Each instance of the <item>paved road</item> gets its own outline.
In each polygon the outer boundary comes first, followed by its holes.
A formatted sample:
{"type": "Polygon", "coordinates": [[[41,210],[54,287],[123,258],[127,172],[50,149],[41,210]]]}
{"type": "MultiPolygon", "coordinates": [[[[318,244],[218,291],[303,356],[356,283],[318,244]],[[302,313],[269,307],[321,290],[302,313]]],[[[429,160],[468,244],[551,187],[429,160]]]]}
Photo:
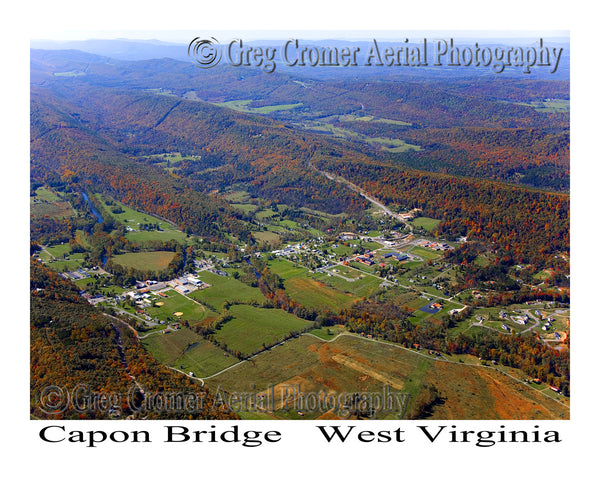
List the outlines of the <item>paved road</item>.
{"type": "Polygon", "coordinates": [[[329,179],[336,182],[341,183],[347,186],[352,190],[360,194],[364,198],[382,210],[386,214],[406,224],[409,228],[412,234],[413,227],[405,222],[404,219],[397,214],[393,212],[383,204],[368,194],[365,190],[341,176],[322,171],[318,169],[309,161],[309,167],[329,179]]]}

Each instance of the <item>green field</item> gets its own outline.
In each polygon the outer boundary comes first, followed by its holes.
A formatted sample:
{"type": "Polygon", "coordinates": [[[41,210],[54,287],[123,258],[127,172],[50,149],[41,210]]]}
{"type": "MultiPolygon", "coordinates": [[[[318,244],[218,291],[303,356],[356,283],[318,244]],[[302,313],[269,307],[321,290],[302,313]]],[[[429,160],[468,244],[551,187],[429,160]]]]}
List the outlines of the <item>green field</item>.
{"type": "Polygon", "coordinates": [[[99,291],[104,295],[111,297],[117,296],[122,294],[128,290],[122,287],[114,285],[109,285],[111,286],[99,287],[98,286],[99,291]]]}
{"type": "Polygon", "coordinates": [[[437,251],[431,249],[418,246],[414,246],[410,251],[410,253],[420,257],[425,260],[434,260],[440,258],[442,254],[437,251]]]}
{"type": "Polygon", "coordinates": [[[358,298],[354,295],[349,293],[344,293],[327,285],[324,282],[304,277],[296,277],[285,282],[285,289],[287,294],[293,299],[303,306],[317,308],[324,308],[336,311],[342,308],[346,308],[353,304],[358,298]]]}
{"type": "Polygon", "coordinates": [[[363,272],[355,268],[351,268],[350,266],[340,265],[335,266],[328,269],[330,272],[339,274],[346,278],[353,279],[358,279],[358,277],[364,277],[363,272]]]}
{"type": "Polygon", "coordinates": [[[293,263],[283,259],[277,259],[269,262],[269,269],[281,277],[284,281],[284,287],[287,294],[293,299],[305,307],[324,308],[336,310],[350,306],[358,297],[341,291],[326,284],[322,281],[314,278],[304,267],[296,267],[293,263]]]}
{"type": "Polygon", "coordinates": [[[247,106],[253,101],[251,100],[235,100],[219,103],[215,103],[215,105],[224,106],[231,109],[242,112],[250,113],[267,114],[275,111],[282,110],[289,110],[297,107],[302,106],[302,103],[288,104],[275,105],[259,107],[251,107],[247,106]]]}
{"type": "Polygon", "coordinates": [[[254,113],[267,114],[275,111],[286,110],[290,110],[304,105],[300,102],[293,104],[286,104],[274,105],[259,107],[252,107],[250,112],[254,113]]]}
{"type": "Polygon", "coordinates": [[[293,263],[287,260],[279,258],[280,259],[270,260],[268,266],[269,270],[276,274],[284,280],[292,278],[305,275],[307,273],[307,269],[303,267],[297,266],[293,263]]]}
{"type": "Polygon", "coordinates": [[[172,165],[176,165],[182,161],[195,161],[200,160],[201,156],[182,156],[180,152],[171,152],[173,153],[168,153],[152,155],[149,155],[149,158],[157,159],[163,161],[155,164],[156,165],[165,168],[169,169],[172,165]]]}
{"type": "Polygon", "coordinates": [[[258,211],[255,215],[255,218],[259,220],[263,220],[277,215],[277,212],[274,211],[270,208],[267,209],[258,211]]]}
{"type": "Polygon", "coordinates": [[[241,204],[248,203],[252,197],[248,192],[240,190],[235,190],[237,191],[232,191],[224,195],[223,197],[227,202],[241,204]]]}
{"type": "Polygon", "coordinates": [[[485,266],[490,263],[490,260],[487,255],[483,255],[481,254],[476,256],[474,263],[479,266],[485,266]]]}
{"type": "Polygon", "coordinates": [[[372,137],[365,140],[369,143],[375,144],[381,147],[385,150],[396,153],[411,151],[418,151],[422,148],[414,144],[410,144],[402,140],[398,139],[386,138],[372,137]]]}
{"type": "Polygon", "coordinates": [[[344,122],[361,121],[366,122],[381,123],[385,123],[400,126],[410,126],[413,124],[406,122],[402,121],[383,118],[378,118],[369,115],[365,116],[358,116],[351,114],[347,114],[343,115],[340,115],[337,117],[339,121],[344,122]]]}
{"type": "Polygon", "coordinates": [[[207,317],[206,307],[196,303],[185,296],[180,294],[174,290],[169,290],[165,292],[168,296],[167,298],[158,296],[152,298],[157,302],[162,302],[163,305],[148,306],[145,311],[155,319],[167,321],[187,321],[191,324],[197,323],[207,317]],[[174,315],[175,312],[180,312],[184,314],[180,316],[174,315]]]}
{"type": "Polygon", "coordinates": [[[263,242],[268,242],[272,243],[277,242],[280,240],[280,236],[276,233],[269,231],[262,231],[258,232],[253,232],[253,235],[258,241],[263,242]]]}
{"type": "Polygon", "coordinates": [[[359,297],[367,296],[372,293],[378,290],[380,285],[384,280],[368,275],[364,275],[363,278],[352,281],[348,281],[332,274],[330,277],[327,273],[318,273],[313,276],[316,279],[343,292],[347,292],[359,297]]]}
{"type": "Polygon", "coordinates": [[[35,192],[34,196],[30,197],[30,213],[34,216],[47,216],[55,218],[73,217],[76,213],[68,202],[64,201],[54,192],[48,188],[44,187],[39,187],[35,192]]]}
{"type": "Polygon", "coordinates": [[[87,75],[83,72],[76,70],[72,70],[74,71],[62,72],[54,72],[53,75],[59,77],[75,77],[87,75]]]}
{"type": "Polygon", "coordinates": [[[126,237],[131,240],[141,243],[158,240],[161,241],[175,240],[181,243],[186,243],[187,239],[187,235],[166,221],[153,216],[133,209],[117,201],[112,201],[112,205],[107,205],[107,198],[100,194],[94,194],[96,200],[100,202],[102,208],[118,221],[133,230],[126,233],[126,237]],[[161,230],[139,230],[142,224],[156,225],[161,230]],[[121,213],[113,213],[116,211],[121,213]]]}
{"type": "Polygon", "coordinates": [[[357,243],[346,242],[342,243],[338,243],[336,248],[331,248],[331,252],[340,257],[350,256],[356,254],[358,247],[357,243]]]}
{"type": "Polygon", "coordinates": [[[248,305],[234,305],[228,310],[234,318],[223,325],[214,335],[216,340],[225,344],[231,349],[240,351],[244,354],[250,354],[260,350],[263,345],[268,345],[283,339],[289,332],[298,331],[310,326],[312,322],[301,319],[280,309],[271,309],[259,308],[248,305]]]}
{"type": "Polygon", "coordinates": [[[551,277],[551,270],[545,269],[547,270],[542,270],[536,273],[533,277],[534,279],[539,281],[543,281],[551,277]]]}
{"type": "Polygon", "coordinates": [[[75,213],[71,206],[68,202],[56,201],[58,202],[32,201],[31,206],[31,214],[38,217],[45,216],[56,218],[66,218],[75,216],[75,213]]]}
{"type": "Polygon", "coordinates": [[[71,249],[70,245],[67,243],[62,243],[62,244],[50,246],[47,246],[46,249],[50,254],[56,258],[62,258],[66,256],[69,256],[71,249]]]}
{"type": "Polygon", "coordinates": [[[204,339],[189,329],[185,328],[164,334],[160,333],[151,335],[142,340],[143,344],[159,362],[181,370],[186,373],[193,372],[195,376],[200,377],[210,376],[238,362],[238,360],[222,350],[209,341],[204,339]]]}
{"type": "Polygon", "coordinates": [[[143,245],[147,242],[167,242],[171,240],[174,240],[180,243],[185,243],[187,238],[186,234],[177,230],[165,230],[161,231],[151,230],[149,231],[139,231],[127,232],[125,236],[129,240],[143,245]]]}
{"type": "Polygon", "coordinates": [[[258,207],[258,206],[253,204],[237,203],[231,203],[230,205],[235,208],[245,213],[251,213],[256,211],[258,207]]]}
{"type": "Polygon", "coordinates": [[[46,247],[47,252],[55,258],[52,258],[44,252],[40,252],[40,258],[42,258],[47,266],[51,269],[57,272],[73,271],[82,267],[83,263],[83,253],[70,254],[71,246],[67,243],[46,247]]]}
{"type": "Polygon", "coordinates": [[[349,256],[356,255],[362,246],[362,251],[372,250],[371,251],[378,249],[382,247],[382,245],[376,242],[365,241],[359,240],[348,240],[338,243],[336,248],[331,248],[331,252],[339,256],[349,256]]]}
{"type": "Polygon", "coordinates": [[[404,152],[412,150],[418,151],[422,148],[399,139],[384,137],[371,137],[352,130],[335,126],[329,123],[317,122],[307,123],[306,128],[310,130],[329,133],[335,138],[339,138],[349,140],[353,140],[365,142],[376,145],[385,150],[392,152],[404,152]]]}
{"type": "Polygon", "coordinates": [[[82,267],[83,263],[83,259],[72,259],[68,260],[51,260],[45,264],[51,269],[56,272],[64,272],[73,271],[78,269],[82,267]]]}
{"type": "Polygon", "coordinates": [[[203,271],[197,275],[202,281],[212,286],[204,289],[191,292],[189,296],[212,307],[218,312],[222,311],[223,305],[226,301],[235,302],[249,303],[254,301],[260,303],[264,302],[265,298],[258,288],[251,287],[238,280],[235,279],[230,276],[226,277],[220,276],[209,272],[203,271]]]}
{"type": "Polygon", "coordinates": [[[168,265],[175,255],[175,253],[170,251],[157,251],[153,252],[136,252],[117,255],[111,257],[111,261],[126,268],[132,268],[143,271],[160,271],[166,269],[168,265]]]}
{"type": "Polygon", "coordinates": [[[427,231],[430,232],[434,230],[437,227],[441,220],[431,218],[427,217],[418,217],[411,221],[414,227],[418,228],[422,228],[427,231]]]}
{"type": "Polygon", "coordinates": [[[32,200],[36,200],[48,202],[53,202],[61,200],[59,196],[48,188],[46,187],[38,187],[35,192],[36,196],[32,197],[32,200]]]}
{"type": "Polygon", "coordinates": [[[570,100],[566,99],[546,99],[541,101],[526,103],[519,102],[518,105],[524,105],[533,107],[537,112],[548,113],[566,113],[570,111],[570,100]]]}
{"type": "MultiPolygon", "coordinates": [[[[325,342],[311,336],[304,336],[288,341],[283,345],[260,355],[254,359],[207,381],[207,385],[213,389],[218,386],[227,391],[236,391],[274,393],[275,412],[270,412],[275,418],[298,419],[298,411],[303,410],[303,418],[317,418],[328,410],[318,408],[309,413],[300,402],[300,396],[312,392],[324,391],[329,393],[344,392],[382,392],[386,387],[390,393],[402,391],[414,395],[420,390],[423,378],[435,361],[399,348],[353,336],[343,335],[331,342],[325,342]],[[291,396],[286,408],[282,400],[291,396]]],[[[396,404],[378,418],[399,419],[402,410],[396,404]]],[[[338,410],[336,418],[343,418],[343,410],[338,410]]]]}
{"type": "Polygon", "coordinates": [[[346,331],[345,327],[342,325],[335,325],[333,326],[320,328],[311,330],[309,333],[327,341],[334,339],[338,335],[346,331]]]}

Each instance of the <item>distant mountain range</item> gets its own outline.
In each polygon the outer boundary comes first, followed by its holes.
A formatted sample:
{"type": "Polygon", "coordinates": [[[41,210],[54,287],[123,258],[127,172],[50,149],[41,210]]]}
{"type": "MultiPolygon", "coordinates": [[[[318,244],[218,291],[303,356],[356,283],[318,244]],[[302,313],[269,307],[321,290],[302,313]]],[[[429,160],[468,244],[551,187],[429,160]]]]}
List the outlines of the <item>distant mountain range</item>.
{"type": "MultiPolygon", "coordinates": [[[[320,66],[291,67],[279,60],[284,44],[290,39],[246,41],[242,38],[246,47],[278,48],[277,71],[312,78],[380,78],[391,79],[399,75],[418,78],[429,77],[435,78],[440,76],[458,78],[489,76],[497,76],[490,68],[431,66],[414,68],[398,66],[386,68],[360,65],[347,68],[336,68],[320,66]]],[[[177,60],[193,61],[188,54],[188,44],[169,43],[154,39],[148,40],[118,39],[91,39],[79,41],[31,40],[30,45],[31,49],[59,50],[77,50],[115,59],[132,61],[169,58],[177,60]]],[[[562,49],[560,68],[554,73],[550,73],[548,68],[533,68],[531,73],[525,75],[520,68],[508,68],[502,72],[502,76],[515,76],[540,79],[561,80],[569,80],[570,52],[569,41],[565,38],[544,38],[545,45],[562,49]]],[[[536,45],[540,38],[514,38],[506,39],[484,38],[480,40],[454,38],[455,45],[474,46],[476,41],[481,46],[493,48],[503,45],[525,48],[536,45]]],[[[318,40],[304,40],[300,38],[301,47],[358,48],[365,58],[372,45],[372,40],[342,40],[338,39],[318,40]]],[[[404,43],[404,37],[395,42],[387,39],[377,41],[377,31],[372,34],[383,51],[386,47],[417,46],[424,38],[410,38],[410,43],[404,43]]],[[[433,31],[428,40],[431,47],[438,37],[433,31]]],[[[221,64],[228,63],[227,55],[223,54],[221,64]]],[[[229,40],[222,40],[223,47],[229,44],[229,40]]]]}

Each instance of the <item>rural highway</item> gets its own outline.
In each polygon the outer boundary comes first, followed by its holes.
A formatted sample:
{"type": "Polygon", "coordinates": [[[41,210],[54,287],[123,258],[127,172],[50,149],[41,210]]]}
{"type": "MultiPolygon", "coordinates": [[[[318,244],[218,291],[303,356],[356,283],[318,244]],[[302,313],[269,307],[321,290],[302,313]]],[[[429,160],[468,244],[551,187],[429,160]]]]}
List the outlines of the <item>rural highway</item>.
{"type": "Polygon", "coordinates": [[[397,214],[393,212],[383,204],[371,196],[363,189],[343,177],[319,170],[309,161],[308,166],[313,169],[313,170],[331,180],[345,185],[349,188],[354,191],[379,208],[386,214],[406,224],[412,234],[413,230],[413,226],[407,223],[397,214]]]}

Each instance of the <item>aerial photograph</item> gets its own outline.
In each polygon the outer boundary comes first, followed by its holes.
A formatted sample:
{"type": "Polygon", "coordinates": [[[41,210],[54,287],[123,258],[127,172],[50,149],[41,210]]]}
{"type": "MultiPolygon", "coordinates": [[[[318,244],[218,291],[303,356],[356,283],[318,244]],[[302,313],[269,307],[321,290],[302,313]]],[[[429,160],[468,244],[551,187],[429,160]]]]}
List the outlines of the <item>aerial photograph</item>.
{"type": "Polygon", "coordinates": [[[75,40],[30,40],[30,161],[29,165],[30,271],[30,420],[241,420],[348,421],[369,420],[570,420],[570,371],[570,32],[371,31],[272,32],[197,31],[181,41],[136,35],[75,40]]]}

